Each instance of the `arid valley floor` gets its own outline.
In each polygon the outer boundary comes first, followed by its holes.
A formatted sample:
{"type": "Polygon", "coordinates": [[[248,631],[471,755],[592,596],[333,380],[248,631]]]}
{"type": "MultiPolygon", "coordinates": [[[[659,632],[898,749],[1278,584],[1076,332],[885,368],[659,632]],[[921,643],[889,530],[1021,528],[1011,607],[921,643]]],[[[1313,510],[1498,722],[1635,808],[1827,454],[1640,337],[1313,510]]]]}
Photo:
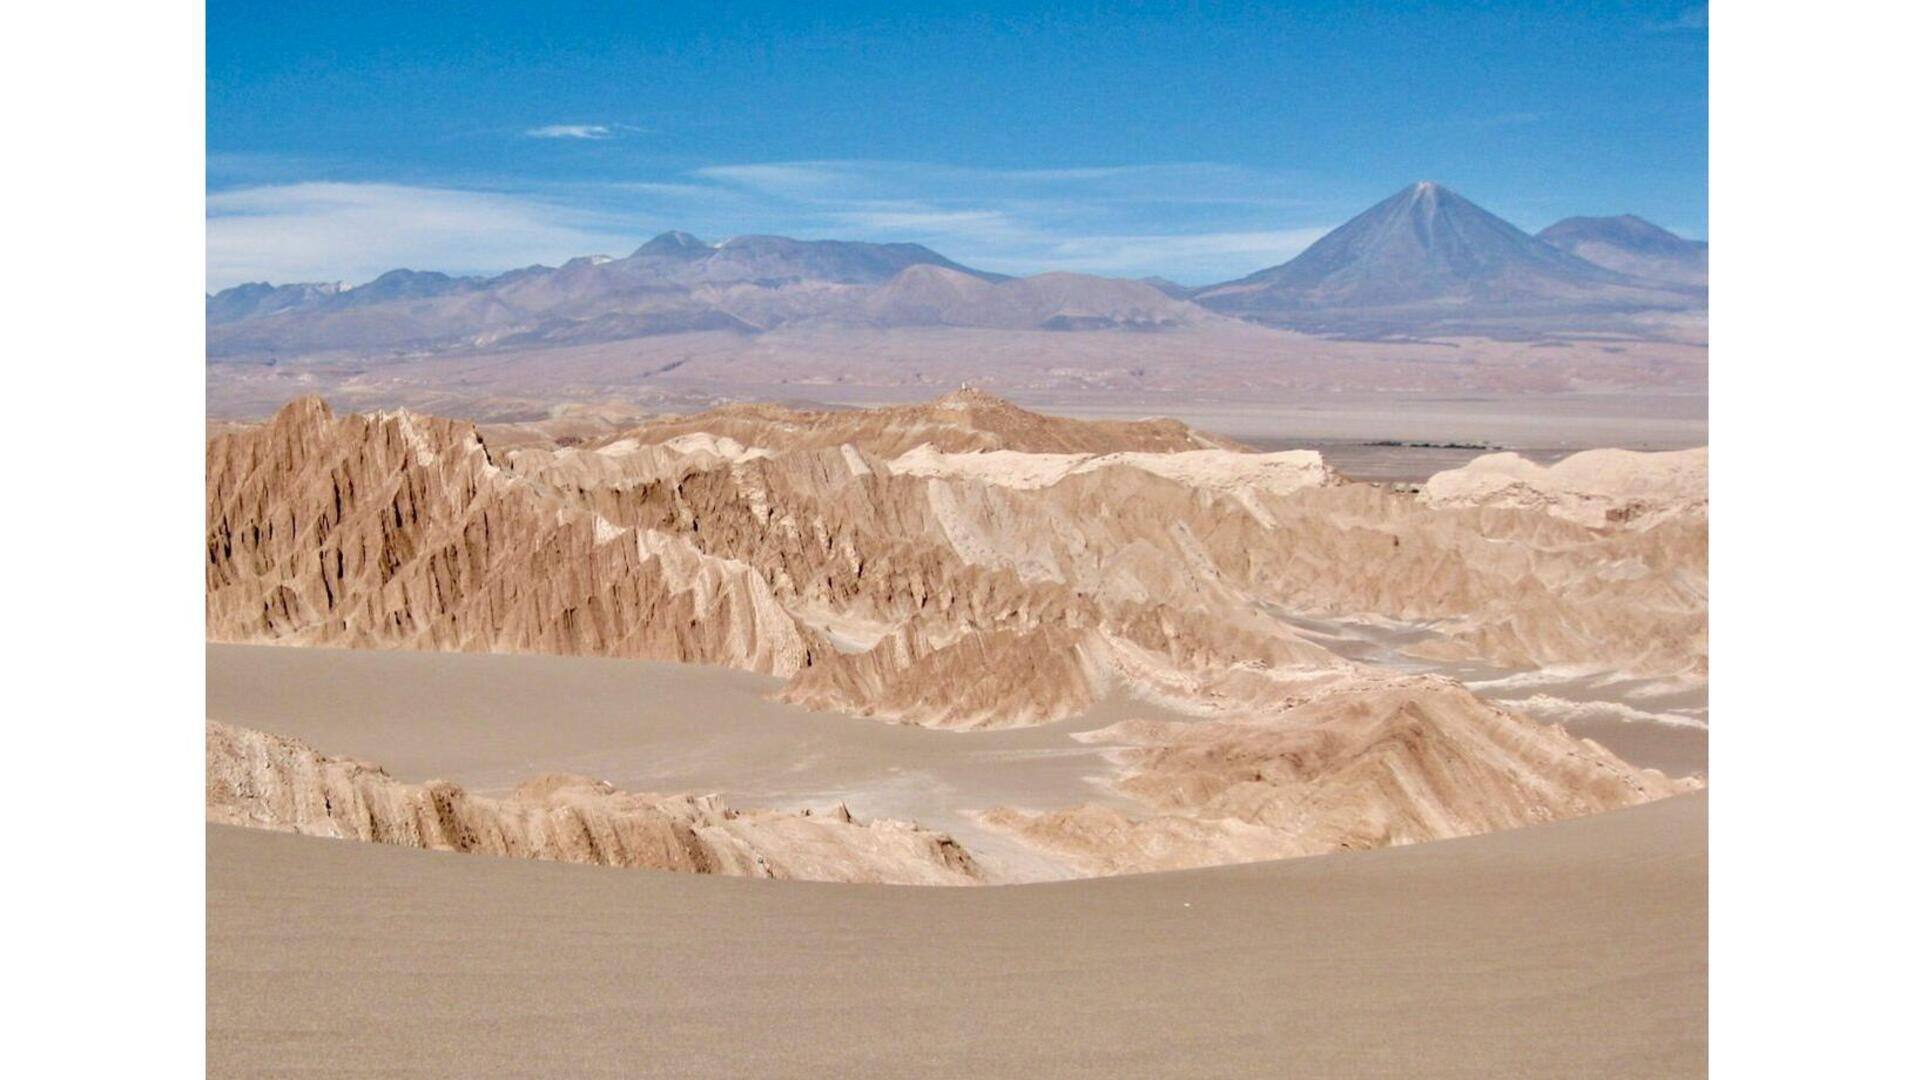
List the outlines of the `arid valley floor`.
{"type": "Polygon", "coordinates": [[[472,857],[209,826],[209,1056],[217,1075],[286,1075],[297,1060],[305,1072],[344,1075],[801,1076],[976,1076],[1018,1071],[1035,1077],[1194,1076],[1666,1077],[1703,1075],[1706,1062],[1706,796],[1700,793],[1585,819],[1406,848],[1210,869],[995,889],[921,889],[758,881],[472,857]]]}
{"type": "Polygon", "coordinates": [[[1688,1076],[1704,1071],[1706,1013],[1707,511],[1704,397],[1694,392],[1303,392],[1277,407],[1195,392],[1175,411],[1104,393],[1033,390],[1020,407],[988,393],[811,395],[835,407],[661,402],[488,412],[469,397],[442,401],[475,422],[398,409],[352,414],[309,396],[268,411],[210,374],[207,500],[209,1055],[214,1074],[357,1073],[687,1075],[690,1060],[717,1074],[1103,1075],[1688,1076]]]}

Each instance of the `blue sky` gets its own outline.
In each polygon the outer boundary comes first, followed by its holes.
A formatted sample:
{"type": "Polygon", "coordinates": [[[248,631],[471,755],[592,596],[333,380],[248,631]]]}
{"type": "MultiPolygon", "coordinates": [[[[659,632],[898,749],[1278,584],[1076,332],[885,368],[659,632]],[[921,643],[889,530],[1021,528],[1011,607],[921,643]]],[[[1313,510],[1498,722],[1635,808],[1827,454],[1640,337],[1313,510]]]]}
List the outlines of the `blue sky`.
{"type": "Polygon", "coordinates": [[[1692,237],[1706,236],[1706,10],[1686,3],[1290,5],[1082,4],[1065,13],[1030,4],[737,4],[230,2],[208,4],[208,288],[250,280],[364,280],[394,266],[478,273],[593,253],[625,254],[655,232],[682,227],[713,241],[744,232],[921,242],[973,266],[1022,274],[1050,268],[1208,283],[1284,261],[1323,232],[1415,179],[1435,179],[1530,230],[1571,214],[1637,213],[1692,237]]]}

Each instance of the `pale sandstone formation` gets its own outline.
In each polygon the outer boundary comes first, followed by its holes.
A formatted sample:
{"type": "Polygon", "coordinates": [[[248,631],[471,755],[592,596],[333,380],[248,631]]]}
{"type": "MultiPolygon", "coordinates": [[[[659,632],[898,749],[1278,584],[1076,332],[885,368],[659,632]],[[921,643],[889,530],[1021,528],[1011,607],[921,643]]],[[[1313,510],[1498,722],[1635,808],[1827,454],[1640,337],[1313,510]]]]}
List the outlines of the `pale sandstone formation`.
{"type": "Polygon", "coordinates": [[[1447,483],[1427,498],[1340,480],[1313,454],[1236,454],[1178,426],[1097,424],[1043,417],[970,392],[923,406],[813,415],[749,406],[647,425],[581,447],[493,452],[470,426],[403,413],[337,417],[316,399],[293,403],[264,426],[219,434],[208,443],[208,635],[210,640],[614,656],[718,664],[787,678],[782,697],[809,707],[930,726],[973,728],[1050,722],[1122,692],[1210,721],[1179,731],[1180,748],[1136,740],[1125,790],[1161,811],[1141,819],[1095,809],[992,822],[1102,869],[1185,865],[1458,835],[1632,804],[1678,789],[1558,730],[1482,704],[1447,681],[1397,682],[1336,656],[1285,622],[1286,614],[1381,617],[1427,625],[1433,634],[1406,653],[1513,667],[1590,664],[1641,677],[1701,681],[1706,673],[1706,513],[1685,468],[1609,454],[1527,486],[1447,483]]]}
{"type": "Polygon", "coordinates": [[[403,783],[370,763],[322,755],[298,741],[208,721],[206,732],[207,821],[427,849],[681,872],[800,880],[935,885],[977,884],[981,876],[967,852],[948,836],[896,821],[856,822],[843,805],[823,814],[733,810],[713,796],[664,796],[627,793],[586,777],[553,773],[530,780],[500,799],[474,795],[449,782],[403,783]]]}
{"type": "Polygon", "coordinates": [[[1483,455],[1461,468],[1438,473],[1425,486],[1421,499],[1435,507],[1499,507],[1540,511],[1596,528],[1619,524],[1642,528],[1671,517],[1704,514],[1707,502],[1707,449],[1644,453],[1612,449],[1582,451],[1546,467],[1509,452],[1483,455]]]}
{"type": "Polygon", "coordinates": [[[925,443],[888,463],[892,472],[923,477],[950,477],[1027,490],[1049,487],[1068,477],[1116,467],[1133,468],[1203,490],[1230,493],[1249,491],[1281,496],[1308,487],[1326,486],[1334,478],[1317,451],[1303,450],[1260,454],[1219,449],[1164,452],[1119,452],[1107,454],[1046,454],[1007,450],[946,454],[925,443]]]}
{"type": "MultiPolygon", "coordinates": [[[[1016,641],[1040,631],[1087,640],[1089,662],[1108,652],[1106,638],[1141,643],[1157,654],[1218,651],[1218,642],[1238,638],[1260,662],[1318,666],[1332,658],[1255,611],[1219,614],[1236,603],[1192,550],[1167,561],[1155,549],[1193,547],[1183,525],[1155,509],[1153,501],[1188,502],[1195,489],[1132,468],[1103,468],[1048,489],[1058,507],[1028,506],[1027,492],[896,474],[852,445],[771,454],[722,436],[678,434],[652,444],[624,437],[596,451],[519,451],[498,463],[472,430],[406,413],[337,418],[316,401],[292,404],[263,428],[221,436],[209,443],[208,634],[216,640],[589,654],[718,663],[781,676],[808,675],[795,693],[814,703],[903,720],[987,724],[1054,719],[1085,707],[1108,679],[1099,671],[1066,686],[1009,686],[1005,695],[976,694],[965,707],[922,699],[924,678],[965,668],[984,641],[1016,641]],[[820,625],[861,621],[900,647],[845,657],[820,625]],[[1101,513],[1141,483],[1153,489],[1136,511],[1101,513]],[[1046,550],[1033,544],[1039,529],[1078,550],[1046,550]]],[[[1056,442],[1083,441],[1079,422],[1059,423],[1056,442]]],[[[1198,498],[1227,508],[1242,498],[1199,491],[1198,498]]]]}
{"type": "Polygon", "coordinates": [[[1477,660],[1516,669],[1563,665],[1597,665],[1635,676],[1705,679],[1707,660],[1707,530],[1704,512],[1654,513],[1642,527],[1588,527],[1539,510],[1470,506],[1438,508],[1370,486],[1350,485],[1289,500],[1275,530],[1294,546],[1273,587],[1296,612],[1344,614],[1368,613],[1411,622],[1431,622],[1439,637],[1406,651],[1438,659],[1477,660]]]}
{"type": "Polygon", "coordinates": [[[934,646],[921,628],[911,625],[884,637],[872,648],[854,655],[831,654],[798,674],[781,695],[783,700],[811,708],[960,729],[1043,723],[1080,712],[1104,696],[1110,685],[1092,636],[1047,625],[1023,631],[1003,629],[965,635],[945,646],[934,646]]]}
{"type": "Polygon", "coordinates": [[[730,437],[743,444],[778,450],[829,448],[850,443],[875,456],[892,457],[924,444],[946,454],[1007,449],[1035,453],[1100,454],[1124,451],[1169,452],[1212,448],[1245,449],[1233,441],[1197,432],[1176,420],[1162,418],[1127,421],[1069,421],[1032,412],[993,395],[963,387],[926,404],[850,410],[803,410],[763,404],[726,405],[690,416],[667,416],[652,420],[618,436],[652,444],[682,434],[707,434],[730,437]]]}
{"type": "Polygon", "coordinates": [[[1631,767],[1598,745],[1482,702],[1454,681],[1431,676],[1392,678],[1361,676],[1338,681],[1258,717],[1190,723],[1129,721],[1076,737],[1113,746],[1126,771],[1116,787],[1157,811],[1142,817],[1095,804],[1038,814],[1004,807],[980,815],[984,823],[1012,832],[1035,846],[1075,859],[1088,874],[1135,872],[1373,848],[1464,836],[1596,813],[1697,789],[1701,782],[1631,767]]]}
{"type": "MultiPolygon", "coordinates": [[[[1636,676],[1701,678],[1705,670],[1705,513],[1690,503],[1636,514],[1628,527],[1583,525],[1537,508],[1437,505],[1368,485],[1340,483],[1313,455],[1116,451],[1090,457],[937,451],[924,442],[889,460],[853,443],[775,451],[711,432],[651,431],[610,440],[598,449],[518,450],[497,460],[470,427],[404,413],[338,418],[312,400],[291,405],[264,427],[215,437],[208,445],[208,635],[216,640],[587,654],[715,663],[796,679],[793,697],[811,704],[920,723],[987,725],[1058,719],[1119,683],[1206,712],[1259,706],[1346,665],[1290,629],[1274,613],[1370,615],[1431,624],[1437,635],[1415,652],[1513,667],[1599,663],[1636,676]],[[991,673],[1009,686],[988,695],[978,681],[991,673]],[[1051,655],[1028,658],[1043,631],[1051,655]]],[[[1109,429],[1022,414],[1029,443],[1105,440],[1109,429]]],[[[921,436],[933,406],[860,414],[871,428],[897,412],[921,436]]]]}
{"type": "Polygon", "coordinates": [[[810,637],[778,606],[760,575],[738,562],[705,554],[681,537],[623,531],[544,484],[513,478],[497,464],[470,426],[405,413],[337,418],[317,400],[292,403],[263,428],[216,438],[208,446],[208,637],[214,640],[627,656],[719,663],[765,673],[789,676],[805,663],[810,637]]]}

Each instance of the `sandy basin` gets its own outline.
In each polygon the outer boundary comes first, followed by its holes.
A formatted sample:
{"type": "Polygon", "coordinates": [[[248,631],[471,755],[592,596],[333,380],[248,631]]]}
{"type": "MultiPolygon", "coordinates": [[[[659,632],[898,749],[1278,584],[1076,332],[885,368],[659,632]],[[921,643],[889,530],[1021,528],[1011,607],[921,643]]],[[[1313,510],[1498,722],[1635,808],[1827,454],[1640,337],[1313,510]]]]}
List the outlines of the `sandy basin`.
{"type": "Polygon", "coordinates": [[[1116,774],[1100,747],[1075,742],[1070,735],[1133,717],[1181,718],[1155,705],[1110,701],[1073,720],[1033,728],[979,732],[939,731],[800,709],[765,699],[781,681],[716,667],[593,658],[208,645],[208,718],[303,740],[324,753],[372,760],[403,780],[451,779],[481,793],[503,791],[544,772],[585,773],[631,791],[721,793],[737,807],[828,808],[843,800],[858,818],[897,817],[951,833],[999,880],[1032,880],[1070,876],[1060,863],[973,822],[967,812],[1005,804],[1042,810],[1091,801],[1139,808],[1099,782],[1116,774]]]}
{"type": "Polygon", "coordinates": [[[924,889],[759,881],[465,856],[214,826],[208,828],[208,1044],[211,1075],[917,1076],[1690,1077],[1706,1074],[1706,796],[1692,795],[1581,820],[1413,847],[1193,871],[985,889],[924,889]]]}
{"type": "MultiPolygon", "coordinates": [[[[1703,1076],[1706,1056],[1706,796],[1695,795],[1576,821],[1413,847],[1170,873],[966,890],[757,881],[477,857],[212,826],[208,827],[208,1040],[210,1075],[929,1076],[1703,1076]]],[[[208,645],[208,716],[301,738],[330,753],[367,757],[407,780],[443,776],[490,791],[551,769],[587,772],[631,789],[718,791],[739,805],[824,806],[844,799],[857,815],[905,817],[952,832],[1003,880],[1059,877],[1064,869],[971,822],[966,811],[1000,803],[1039,807],[1115,797],[1099,784],[1114,766],[1069,735],[1134,715],[1169,715],[1121,701],[1070,722],[1008,732],[946,733],[799,710],[764,700],[775,681],[720,669],[619,660],[208,645]]],[[[1395,665],[1419,628],[1295,621],[1357,659],[1395,665]]],[[[1691,729],[1619,722],[1602,740],[1633,756],[1623,732],[1691,729]]]]}

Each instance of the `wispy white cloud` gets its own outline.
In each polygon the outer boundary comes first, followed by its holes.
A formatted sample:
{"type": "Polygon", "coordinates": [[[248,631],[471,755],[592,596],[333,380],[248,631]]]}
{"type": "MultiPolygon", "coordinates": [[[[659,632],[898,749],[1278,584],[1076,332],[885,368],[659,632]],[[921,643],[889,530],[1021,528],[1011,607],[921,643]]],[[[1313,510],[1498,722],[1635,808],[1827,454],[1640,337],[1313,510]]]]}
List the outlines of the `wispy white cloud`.
{"type": "Polygon", "coordinates": [[[633,235],[601,213],[525,195],[389,184],[313,182],[250,187],[211,193],[207,200],[207,287],[212,290],[249,280],[363,282],[396,267],[463,272],[499,270],[598,252],[624,252],[633,235]]]}
{"type": "Polygon", "coordinates": [[[791,197],[843,196],[851,193],[849,184],[858,176],[830,162],[797,162],[709,166],[693,170],[691,176],[733,187],[747,188],[767,194],[791,197]]]}
{"type": "Polygon", "coordinates": [[[1297,229],[1157,235],[1101,235],[1066,238],[1049,245],[1032,268],[1020,272],[1035,272],[1041,269],[1066,269],[1094,273],[1167,276],[1191,284],[1207,283],[1280,263],[1292,258],[1329,231],[1317,226],[1297,229]]]}
{"type": "Polygon", "coordinates": [[[924,206],[880,206],[829,213],[839,233],[876,239],[917,240],[963,261],[1000,271],[1025,274],[1056,270],[1127,276],[1161,275],[1191,282],[1220,280],[1289,259],[1328,231],[1320,226],[1273,230],[1212,230],[1181,233],[1090,231],[1063,226],[1046,213],[1023,214],[1017,210],[945,210],[924,206]]]}
{"type": "Polygon", "coordinates": [[[1039,169],[994,169],[908,162],[819,160],[718,165],[694,170],[689,178],[715,185],[783,220],[803,222],[824,234],[923,242],[962,262],[1014,273],[1059,269],[1108,274],[1160,274],[1196,283],[1237,276],[1291,257],[1327,230],[1319,221],[1339,218],[1292,194],[1290,177],[1208,162],[1039,169]]]}
{"type": "Polygon", "coordinates": [[[546,139],[573,139],[596,140],[613,138],[616,130],[608,125],[594,124],[552,124],[529,129],[524,132],[527,137],[546,139]]]}
{"type": "Polygon", "coordinates": [[[1030,235],[1030,230],[1009,213],[993,210],[951,210],[928,207],[878,205],[856,210],[829,212],[832,219],[860,232],[935,231],[951,235],[992,236],[1009,237],[1030,235]]]}
{"type": "Polygon", "coordinates": [[[208,281],[215,288],[245,280],[366,280],[396,266],[457,272],[495,271],[595,252],[623,253],[665,227],[686,228],[714,242],[743,232],[922,243],[966,264],[1015,274],[1059,270],[1130,276],[1157,274],[1194,284],[1235,277],[1291,258],[1349,210],[1319,207],[1293,196],[1291,178],[1207,163],[1005,170],[907,162],[808,161],[729,164],[616,183],[563,183],[517,193],[375,183],[263,183],[209,195],[208,281]]]}
{"type": "Polygon", "coordinates": [[[846,200],[957,198],[1070,198],[1100,202],[1215,202],[1221,204],[1298,205],[1282,188],[1285,178],[1236,166],[1205,162],[1043,169],[994,169],[915,162],[859,160],[817,160],[717,165],[692,170],[691,176],[732,188],[757,191],[766,196],[805,200],[846,200]]]}

